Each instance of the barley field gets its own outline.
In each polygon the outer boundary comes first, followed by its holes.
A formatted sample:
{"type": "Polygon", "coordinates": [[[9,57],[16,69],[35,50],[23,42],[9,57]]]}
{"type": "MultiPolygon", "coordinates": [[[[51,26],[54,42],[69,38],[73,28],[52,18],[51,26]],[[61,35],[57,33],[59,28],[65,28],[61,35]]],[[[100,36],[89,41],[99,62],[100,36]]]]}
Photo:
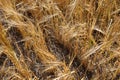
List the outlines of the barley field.
{"type": "Polygon", "coordinates": [[[0,80],[120,80],[120,0],[0,0],[0,80]]]}

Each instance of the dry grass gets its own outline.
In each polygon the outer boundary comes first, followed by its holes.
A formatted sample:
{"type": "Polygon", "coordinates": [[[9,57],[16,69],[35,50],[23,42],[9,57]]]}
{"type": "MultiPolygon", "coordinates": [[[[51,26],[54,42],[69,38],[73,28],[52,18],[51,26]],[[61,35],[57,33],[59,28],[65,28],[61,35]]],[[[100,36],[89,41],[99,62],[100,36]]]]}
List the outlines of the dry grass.
{"type": "Polygon", "coordinates": [[[120,80],[120,0],[0,0],[0,79],[3,80],[120,80]]]}

